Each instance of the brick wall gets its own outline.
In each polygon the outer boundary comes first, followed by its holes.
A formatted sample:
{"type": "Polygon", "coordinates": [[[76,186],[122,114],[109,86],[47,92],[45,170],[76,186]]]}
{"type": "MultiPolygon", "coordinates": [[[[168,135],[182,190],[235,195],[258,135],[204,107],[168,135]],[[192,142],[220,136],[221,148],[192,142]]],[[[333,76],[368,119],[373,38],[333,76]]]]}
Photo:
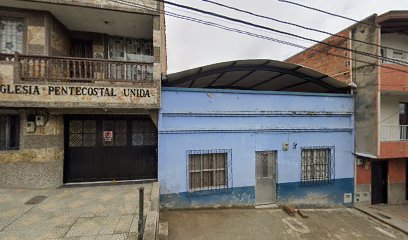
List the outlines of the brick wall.
{"type": "MultiPolygon", "coordinates": [[[[351,63],[351,59],[345,59],[350,57],[350,52],[332,47],[322,44],[318,44],[298,54],[293,56],[286,60],[288,62],[297,64],[305,66],[323,73],[345,82],[350,82],[351,80],[350,67],[351,63]]],[[[344,47],[346,48],[350,48],[350,41],[341,37],[334,36],[322,41],[331,45],[344,47]]],[[[337,35],[345,37],[349,37],[349,30],[345,30],[337,35]]]]}

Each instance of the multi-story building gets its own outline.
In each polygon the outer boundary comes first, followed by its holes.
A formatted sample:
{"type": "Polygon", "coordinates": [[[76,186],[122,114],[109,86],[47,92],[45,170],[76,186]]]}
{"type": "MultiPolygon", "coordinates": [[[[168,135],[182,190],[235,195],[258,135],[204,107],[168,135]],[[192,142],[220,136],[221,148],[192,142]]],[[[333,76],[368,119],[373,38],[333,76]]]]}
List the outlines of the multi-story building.
{"type": "Polygon", "coordinates": [[[287,61],[309,67],[350,84],[355,87],[355,169],[355,203],[404,203],[407,198],[407,187],[406,180],[407,176],[408,140],[408,74],[408,11],[392,11],[381,15],[373,15],[341,31],[337,34],[310,48],[287,59],[287,61]]]}
{"type": "Polygon", "coordinates": [[[37,188],[56,187],[64,183],[96,181],[157,179],[157,121],[160,104],[161,79],[166,70],[165,29],[164,24],[163,5],[153,0],[142,1],[46,0],[21,1],[17,0],[2,0],[0,7],[0,186],[37,188]]]}

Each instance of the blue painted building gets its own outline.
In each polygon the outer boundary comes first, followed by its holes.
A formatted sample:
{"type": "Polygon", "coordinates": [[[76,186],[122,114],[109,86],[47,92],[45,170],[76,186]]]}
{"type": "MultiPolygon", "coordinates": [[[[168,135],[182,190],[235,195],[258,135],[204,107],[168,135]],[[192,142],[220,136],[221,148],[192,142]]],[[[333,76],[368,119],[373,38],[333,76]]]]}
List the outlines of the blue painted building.
{"type": "Polygon", "coordinates": [[[240,206],[275,203],[279,204],[288,203],[304,206],[319,206],[326,207],[352,204],[352,195],[354,188],[354,169],[353,158],[354,140],[353,97],[347,93],[347,86],[324,75],[296,65],[267,60],[252,60],[217,64],[170,75],[168,81],[162,91],[162,108],[159,114],[159,165],[158,174],[161,187],[161,206],[168,208],[183,208],[229,206],[240,206]]]}

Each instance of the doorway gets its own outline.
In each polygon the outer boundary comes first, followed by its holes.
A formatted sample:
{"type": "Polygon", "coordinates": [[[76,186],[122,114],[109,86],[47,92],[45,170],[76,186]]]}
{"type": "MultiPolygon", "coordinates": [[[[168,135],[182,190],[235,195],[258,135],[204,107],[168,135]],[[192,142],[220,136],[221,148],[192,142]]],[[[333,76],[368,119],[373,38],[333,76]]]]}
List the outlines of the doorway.
{"type": "Polygon", "coordinates": [[[256,187],[255,191],[256,199],[256,204],[270,204],[276,202],[276,167],[277,151],[268,151],[264,152],[256,152],[256,187]]]}
{"type": "Polygon", "coordinates": [[[127,116],[105,115],[67,115],[65,118],[65,150],[64,173],[64,182],[82,182],[101,181],[124,180],[136,180],[157,179],[157,128],[148,116],[127,116]]]}
{"type": "Polygon", "coordinates": [[[388,176],[387,177],[388,169],[388,162],[386,161],[379,161],[375,162],[371,162],[372,179],[371,177],[372,183],[372,191],[371,189],[372,195],[372,204],[388,203],[387,202],[387,188],[388,180],[387,182],[388,176]]]}

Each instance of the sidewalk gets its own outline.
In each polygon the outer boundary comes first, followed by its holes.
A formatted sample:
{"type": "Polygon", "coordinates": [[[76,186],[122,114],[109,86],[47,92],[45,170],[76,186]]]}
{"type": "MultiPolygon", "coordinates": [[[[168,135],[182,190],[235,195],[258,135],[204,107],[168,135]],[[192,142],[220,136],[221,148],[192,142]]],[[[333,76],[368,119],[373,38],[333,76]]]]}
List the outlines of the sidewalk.
{"type": "Polygon", "coordinates": [[[145,215],[150,222],[150,229],[154,223],[149,214],[152,209],[152,197],[158,201],[158,190],[156,183],[150,184],[113,185],[109,186],[78,187],[44,190],[0,189],[0,239],[16,240],[37,239],[90,239],[94,240],[109,239],[137,239],[138,233],[139,208],[138,204],[139,198],[138,187],[145,187],[144,209],[145,215]]]}
{"type": "Polygon", "coordinates": [[[388,224],[407,234],[408,234],[408,204],[397,205],[379,204],[380,205],[362,206],[356,206],[355,208],[377,219],[378,220],[388,224]]]}

